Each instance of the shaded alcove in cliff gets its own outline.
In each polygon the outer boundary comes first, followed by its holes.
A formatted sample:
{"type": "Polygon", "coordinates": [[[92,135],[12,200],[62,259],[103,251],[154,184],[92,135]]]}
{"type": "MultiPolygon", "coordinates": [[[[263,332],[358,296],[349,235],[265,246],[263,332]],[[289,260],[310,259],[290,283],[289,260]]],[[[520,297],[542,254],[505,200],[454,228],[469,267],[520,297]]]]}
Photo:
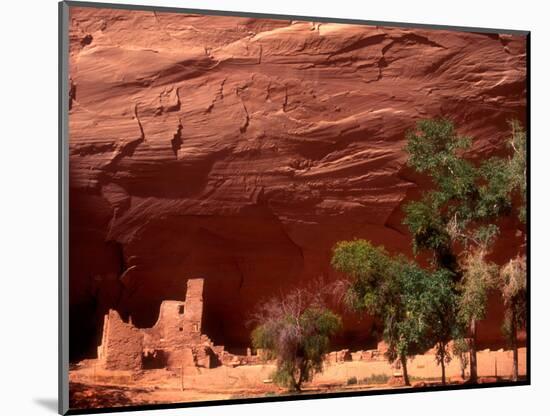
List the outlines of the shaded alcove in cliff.
{"type": "Polygon", "coordinates": [[[114,241],[106,241],[106,231],[112,215],[112,208],[101,196],[88,192],[84,193],[71,189],[69,201],[69,331],[70,340],[69,347],[71,360],[93,356],[97,353],[95,347],[99,345],[104,314],[112,307],[117,304],[123,289],[120,277],[124,269],[124,260],[122,246],[114,241]]]}
{"type": "Polygon", "coordinates": [[[275,293],[289,285],[298,283],[304,266],[301,250],[285,233],[279,221],[263,207],[257,207],[235,216],[226,217],[212,216],[185,216],[154,220],[125,247],[128,257],[139,259],[135,264],[130,260],[129,266],[134,268],[126,277],[127,288],[123,293],[119,307],[131,313],[135,323],[139,326],[150,326],[154,321],[156,312],[161,301],[184,293],[187,276],[205,278],[204,301],[204,332],[216,343],[222,345],[243,345],[243,327],[250,318],[249,313],[261,296],[267,293],[275,293]]]}
{"type": "MultiPolygon", "coordinates": [[[[250,345],[251,317],[259,303],[275,295],[280,295],[294,288],[307,286],[321,278],[328,284],[336,278],[330,267],[330,250],[336,239],[353,235],[364,237],[370,234],[371,226],[362,219],[357,218],[342,222],[337,218],[327,219],[326,224],[312,224],[288,231],[265,203],[250,206],[231,216],[206,215],[202,216],[171,215],[159,218],[152,217],[143,223],[147,225],[134,230],[123,221],[118,225],[103,223],[103,234],[99,231],[101,227],[103,201],[95,196],[74,197],[74,210],[87,214],[71,216],[71,236],[82,243],[73,245],[71,253],[71,296],[75,301],[71,308],[71,356],[72,360],[95,356],[95,348],[99,342],[103,315],[110,308],[115,308],[126,320],[130,315],[136,326],[145,328],[153,325],[157,319],[160,304],[164,299],[184,299],[186,278],[200,277],[205,279],[203,330],[216,344],[244,348],[250,345]],[[111,240],[122,228],[131,237],[121,243],[111,240]],[[296,243],[292,237],[298,237],[302,245],[296,243]],[[90,228],[96,228],[98,232],[90,233],[90,228]]],[[[340,308],[346,328],[335,340],[335,348],[354,347],[363,348],[376,342],[369,330],[373,320],[345,312],[340,308]]]]}
{"type": "MultiPolygon", "coordinates": [[[[71,234],[75,243],[72,247],[71,298],[76,301],[71,307],[72,357],[93,356],[102,314],[110,307],[117,309],[124,316],[131,316],[137,327],[150,327],[157,320],[160,303],[165,299],[184,299],[186,278],[201,277],[206,279],[205,290],[204,332],[220,345],[248,345],[248,340],[243,331],[250,318],[250,312],[263,295],[284,291],[287,287],[298,284],[304,267],[301,249],[288,237],[278,220],[263,207],[255,207],[236,216],[227,217],[207,216],[185,216],[151,220],[143,231],[133,234],[130,243],[105,242],[105,235],[88,233],[86,229],[98,219],[97,213],[89,213],[83,217],[75,216],[71,218],[71,234]]],[[[74,204],[85,210],[86,203],[97,207],[97,199],[93,197],[79,199],[75,197],[74,204]]]]}
{"type": "MultiPolygon", "coordinates": [[[[402,213],[398,206],[383,226],[372,225],[364,216],[347,214],[327,217],[321,223],[309,223],[288,227],[273,213],[274,207],[266,201],[246,206],[232,215],[179,215],[175,213],[157,215],[145,204],[140,206],[141,214],[130,212],[123,214],[118,221],[106,221],[109,210],[104,199],[95,195],[80,195],[75,192],[71,203],[75,214],[71,218],[71,260],[71,360],[95,356],[99,342],[103,316],[109,308],[115,308],[126,320],[130,316],[137,327],[150,328],[157,319],[162,300],[184,300],[187,278],[201,277],[205,279],[203,332],[217,344],[232,348],[245,348],[250,346],[251,317],[258,304],[271,296],[285,293],[293,288],[306,286],[321,278],[330,283],[341,277],[330,268],[331,249],[337,240],[355,238],[366,238],[383,245],[393,252],[410,253],[410,239],[401,223],[402,213]]],[[[367,349],[374,346],[381,331],[371,318],[347,312],[340,305],[332,304],[344,317],[344,331],[334,339],[333,348],[367,349]]],[[[479,324],[479,346],[501,348],[503,343],[500,327],[503,311],[500,295],[494,292],[490,298],[487,319],[479,324]]],[[[514,253],[520,245],[513,220],[502,222],[503,234],[497,245],[496,261],[501,261],[514,253]]]]}

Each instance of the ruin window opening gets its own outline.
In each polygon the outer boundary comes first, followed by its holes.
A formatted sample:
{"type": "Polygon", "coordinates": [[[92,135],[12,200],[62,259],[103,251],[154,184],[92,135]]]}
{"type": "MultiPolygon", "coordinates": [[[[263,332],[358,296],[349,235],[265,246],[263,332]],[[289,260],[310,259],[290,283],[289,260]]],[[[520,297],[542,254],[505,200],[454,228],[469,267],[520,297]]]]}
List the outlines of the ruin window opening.
{"type": "Polygon", "coordinates": [[[184,305],[179,305],[178,309],[178,313],[181,315],[185,314],[184,313],[184,305]]]}

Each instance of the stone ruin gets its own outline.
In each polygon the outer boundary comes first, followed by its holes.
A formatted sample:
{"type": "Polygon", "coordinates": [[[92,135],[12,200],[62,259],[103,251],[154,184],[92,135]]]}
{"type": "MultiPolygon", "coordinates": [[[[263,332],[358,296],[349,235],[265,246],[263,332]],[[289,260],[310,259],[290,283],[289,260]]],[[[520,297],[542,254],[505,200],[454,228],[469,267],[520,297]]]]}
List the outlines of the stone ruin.
{"type": "Polygon", "coordinates": [[[353,351],[353,352],[348,349],[344,349],[337,351],[332,351],[326,354],[325,361],[328,364],[333,364],[340,363],[348,361],[386,361],[385,355],[384,355],[387,351],[387,344],[383,341],[379,341],[375,349],[353,351]]]}
{"type": "MultiPolygon", "coordinates": [[[[130,319],[126,323],[115,310],[109,310],[104,319],[102,341],[98,349],[98,366],[105,370],[120,371],[136,371],[152,369],[213,368],[221,365],[235,367],[242,365],[257,364],[262,362],[262,351],[258,350],[254,355],[249,347],[240,354],[233,354],[225,350],[224,346],[214,345],[207,335],[201,333],[203,310],[203,293],[204,279],[188,279],[185,301],[166,300],[161,303],[158,320],[152,328],[136,328],[130,319]]],[[[377,361],[384,360],[385,344],[381,341],[375,350],[371,350],[351,352],[347,349],[330,352],[325,358],[327,365],[348,361],[377,361]]]]}
{"type": "Polygon", "coordinates": [[[124,370],[137,371],[145,369],[195,367],[212,368],[222,364],[233,366],[258,362],[259,356],[249,353],[244,356],[238,356],[225,351],[224,346],[215,346],[208,336],[201,333],[203,306],[203,279],[189,279],[187,283],[187,289],[185,301],[162,301],[158,319],[154,326],[150,328],[138,328],[133,325],[131,319],[127,322],[123,321],[117,311],[111,310],[105,315],[103,329],[102,341],[98,349],[98,363],[104,370],[124,370]]]}

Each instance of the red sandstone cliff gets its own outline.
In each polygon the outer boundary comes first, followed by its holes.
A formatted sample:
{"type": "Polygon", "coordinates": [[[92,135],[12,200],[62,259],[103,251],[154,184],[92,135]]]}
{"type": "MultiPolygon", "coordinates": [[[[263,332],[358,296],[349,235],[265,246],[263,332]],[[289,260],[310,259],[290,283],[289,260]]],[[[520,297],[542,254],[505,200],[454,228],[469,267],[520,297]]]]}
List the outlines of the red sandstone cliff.
{"type": "MultiPolygon", "coordinates": [[[[401,205],[408,198],[417,196],[422,182],[405,167],[404,134],[420,118],[447,116],[454,120],[461,133],[474,137],[473,158],[482,158],[502,149],[509,117],[525,121],[526,65],[525,37],[397,28],[144,12],[71,8],[70,51],[70,294],[71,350],[73,359],[94,350],[103,314],[112,306],[141,326],[153,325],[162,299],[183,299],[187,277],[205,277],[205,331],[217,344],[243,345],[248,342],[247,318],[258,299],[318,277],[336,278],[329,266],[330,250],[336,240],[365,237],[392,250],[409,252],[410,240],[401,224],[401,205]]],[[[496,297],[492,299],[488,320],[479,330],[484,342],[494,342],[499,336],[501,309],[496,297]]],[[[369,324],[348,316],[343,342],[364,342],[369,324]]],[[[508,222],[496,257],[517,251],[514,223],[508,222]]]]}

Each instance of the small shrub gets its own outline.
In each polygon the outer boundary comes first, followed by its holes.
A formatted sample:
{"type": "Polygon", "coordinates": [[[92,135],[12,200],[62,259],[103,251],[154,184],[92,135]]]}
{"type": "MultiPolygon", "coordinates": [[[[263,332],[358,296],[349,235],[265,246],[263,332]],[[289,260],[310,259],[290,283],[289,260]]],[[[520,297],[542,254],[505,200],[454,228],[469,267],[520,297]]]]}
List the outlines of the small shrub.
{"type": "Polygon", "coordinates": [[[282,297],[275,297],[268,301],[261,303],[253,319],[258,324],[252,332],[252,343],[255,349],[261,348],[266,354],[267,358],[277,360],[276,370],[271,377],[275,384],[286,387],[291,391],[301,392],[302,383],[311,381],[315,373],[322,372],[325,354],[330,351],[330,338],[342,327],[341,318],[325,306],[322,297],[323,291],[317,287],[316,291],[304,289],[297,289],[282,297]]]}
{"type": "Polygon", "coordinates": [[[366,377],[363,379],[363,383],[368,384],[387,384],[390,378],[390,376],[386,374],[375,374],[366,377]]]}
{"type": "Polygon", "coordinates": [[[357,377],[353,376],[353,377],[348,378],[347,383],[347,385],[356,385],[358,382],[357,377]]]}

